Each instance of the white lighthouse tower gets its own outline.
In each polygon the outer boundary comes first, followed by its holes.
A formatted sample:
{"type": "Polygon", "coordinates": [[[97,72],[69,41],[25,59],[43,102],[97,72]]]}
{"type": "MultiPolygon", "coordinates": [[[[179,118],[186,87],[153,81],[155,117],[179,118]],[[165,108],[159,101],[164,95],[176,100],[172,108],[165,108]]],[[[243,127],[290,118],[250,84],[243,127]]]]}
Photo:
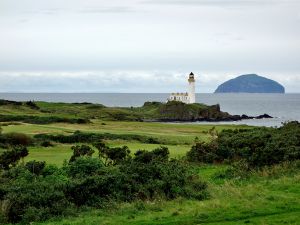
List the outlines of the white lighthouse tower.
{"type": "Polygon", "coordinates": [[[189,75],[189,80],[188,78],[189,86],[188,94],[189,96],[189,103],[192,104],[196,102],[195,93],[195,81],[194,74],[191,72],[189,75]]]}
{"type": "Polygon", "coordinates": [[[195,95],[195,80],[194,75],[192,72],[189,74],[188,83],[189,83],[188,92],[182,93],[176,92],[178,93],[172,93],[168,99],[166,100],[169,101],[179,101],[188,104],[192,104],[196,102],[195,95]]]}

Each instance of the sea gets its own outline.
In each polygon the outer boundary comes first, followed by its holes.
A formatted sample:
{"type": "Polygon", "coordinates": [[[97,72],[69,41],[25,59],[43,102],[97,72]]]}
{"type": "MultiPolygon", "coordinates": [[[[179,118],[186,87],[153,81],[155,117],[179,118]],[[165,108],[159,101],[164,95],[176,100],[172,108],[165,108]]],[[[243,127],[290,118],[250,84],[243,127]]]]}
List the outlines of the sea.
{"type": "MultiPolygon", "coordinates": [[[[191,124],[243,124],[257,126],[278,127],[282,125],[282,123],[289,121],[300,121],[300,93],[294,94],[259,94],[233,93],[219,94],[201,93],[196,95],[196,100],[198,103],[202,103],[210,105],[220,104],[221,110],[234,115],[240,115],[245,114],[249,116],[256,116],[267,113],[274,118],[270,119],[257,119],[245,120],[234,122],[194,122],[191,124]]],[[[147,101],[154,101],[165,102],[169,95],[166,93],[0,93],[0,99],[19,101],[30,101],[28,100],[54,102],[77,103],[86,102],[93,103],[99,103],[107,106],[132,107],[142,106],[147,101]]]]}

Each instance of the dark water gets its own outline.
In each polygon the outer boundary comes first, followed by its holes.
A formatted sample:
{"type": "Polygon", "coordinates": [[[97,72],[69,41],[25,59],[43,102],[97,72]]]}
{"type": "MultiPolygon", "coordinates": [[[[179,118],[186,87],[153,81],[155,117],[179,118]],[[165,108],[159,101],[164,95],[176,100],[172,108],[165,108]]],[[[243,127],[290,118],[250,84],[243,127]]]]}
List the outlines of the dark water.
{"type": "MultiPolygon", "coordinates": [[[[231,114],[246,114],[250,116],[256,116],[266,113],[276,118],[272,119],[252,120],[247,120],[236,122],[228,122],[231,124],[243,124],[269,126],[280,126],[283,121],[296,120],[300,121],[300,94],[196,94],[197,102],[204,103],[209,105],[216,104],[220,104],[222,110],[230,113],[231,114]]],[[[141,106],[146,101],[159,101],[164,102],[167,98],[169,94],[159,93],[155,94],[151,93],[147,94],[143,93],[139,94],[133,93],[75,93],[27,93],[0,93],[0,99],[23,101],[29,100],[55,102],[65,102],[69,103],[76,102],[83,102],[100,103],[109,106],[119,106],[123,107],[134,106],[141,106]]]]}

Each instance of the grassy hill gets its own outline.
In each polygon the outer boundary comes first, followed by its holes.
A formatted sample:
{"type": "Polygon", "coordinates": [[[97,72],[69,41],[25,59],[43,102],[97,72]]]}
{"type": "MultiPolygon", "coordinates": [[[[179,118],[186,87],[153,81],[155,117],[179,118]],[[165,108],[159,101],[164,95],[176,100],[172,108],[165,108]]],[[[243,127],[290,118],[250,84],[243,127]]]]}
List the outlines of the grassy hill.
{"type": "Polygon", "coordinates": [[[221,112],[219,105],[208,106],[203,104],[186,104],[179,102],[170,102],[166,103],[152,102],[147,102],[141,107],[107,107],[100,104],[80,103],[59,103],[37,102],[15,102],[2,100],[0,103],[0,122],[15,121],[19,121],[38,124],[44,124],[57,122],[80,123],[88,123],[90,120],[95,119],[110,121],[188,121],[205,120],[209,121],[220,120],[227,120],[233,117],[227,113],[221,112]]]}

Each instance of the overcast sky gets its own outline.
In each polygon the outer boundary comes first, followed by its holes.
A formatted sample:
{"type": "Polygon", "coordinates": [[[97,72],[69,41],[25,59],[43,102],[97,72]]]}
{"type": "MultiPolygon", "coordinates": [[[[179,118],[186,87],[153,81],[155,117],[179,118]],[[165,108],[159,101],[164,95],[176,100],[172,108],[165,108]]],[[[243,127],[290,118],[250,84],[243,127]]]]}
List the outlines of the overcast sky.
{"type": "Polygon", "coordinates": [[[186,75],[192,71],[196,74],[197,84],[197,92],[213,92],[220,83],[241,74],[254,73],[273,79],[283,84],[288,92],[300,92],[300,0],[0,0],[0,92],[169,92],[186,90],[186,75]]]}

